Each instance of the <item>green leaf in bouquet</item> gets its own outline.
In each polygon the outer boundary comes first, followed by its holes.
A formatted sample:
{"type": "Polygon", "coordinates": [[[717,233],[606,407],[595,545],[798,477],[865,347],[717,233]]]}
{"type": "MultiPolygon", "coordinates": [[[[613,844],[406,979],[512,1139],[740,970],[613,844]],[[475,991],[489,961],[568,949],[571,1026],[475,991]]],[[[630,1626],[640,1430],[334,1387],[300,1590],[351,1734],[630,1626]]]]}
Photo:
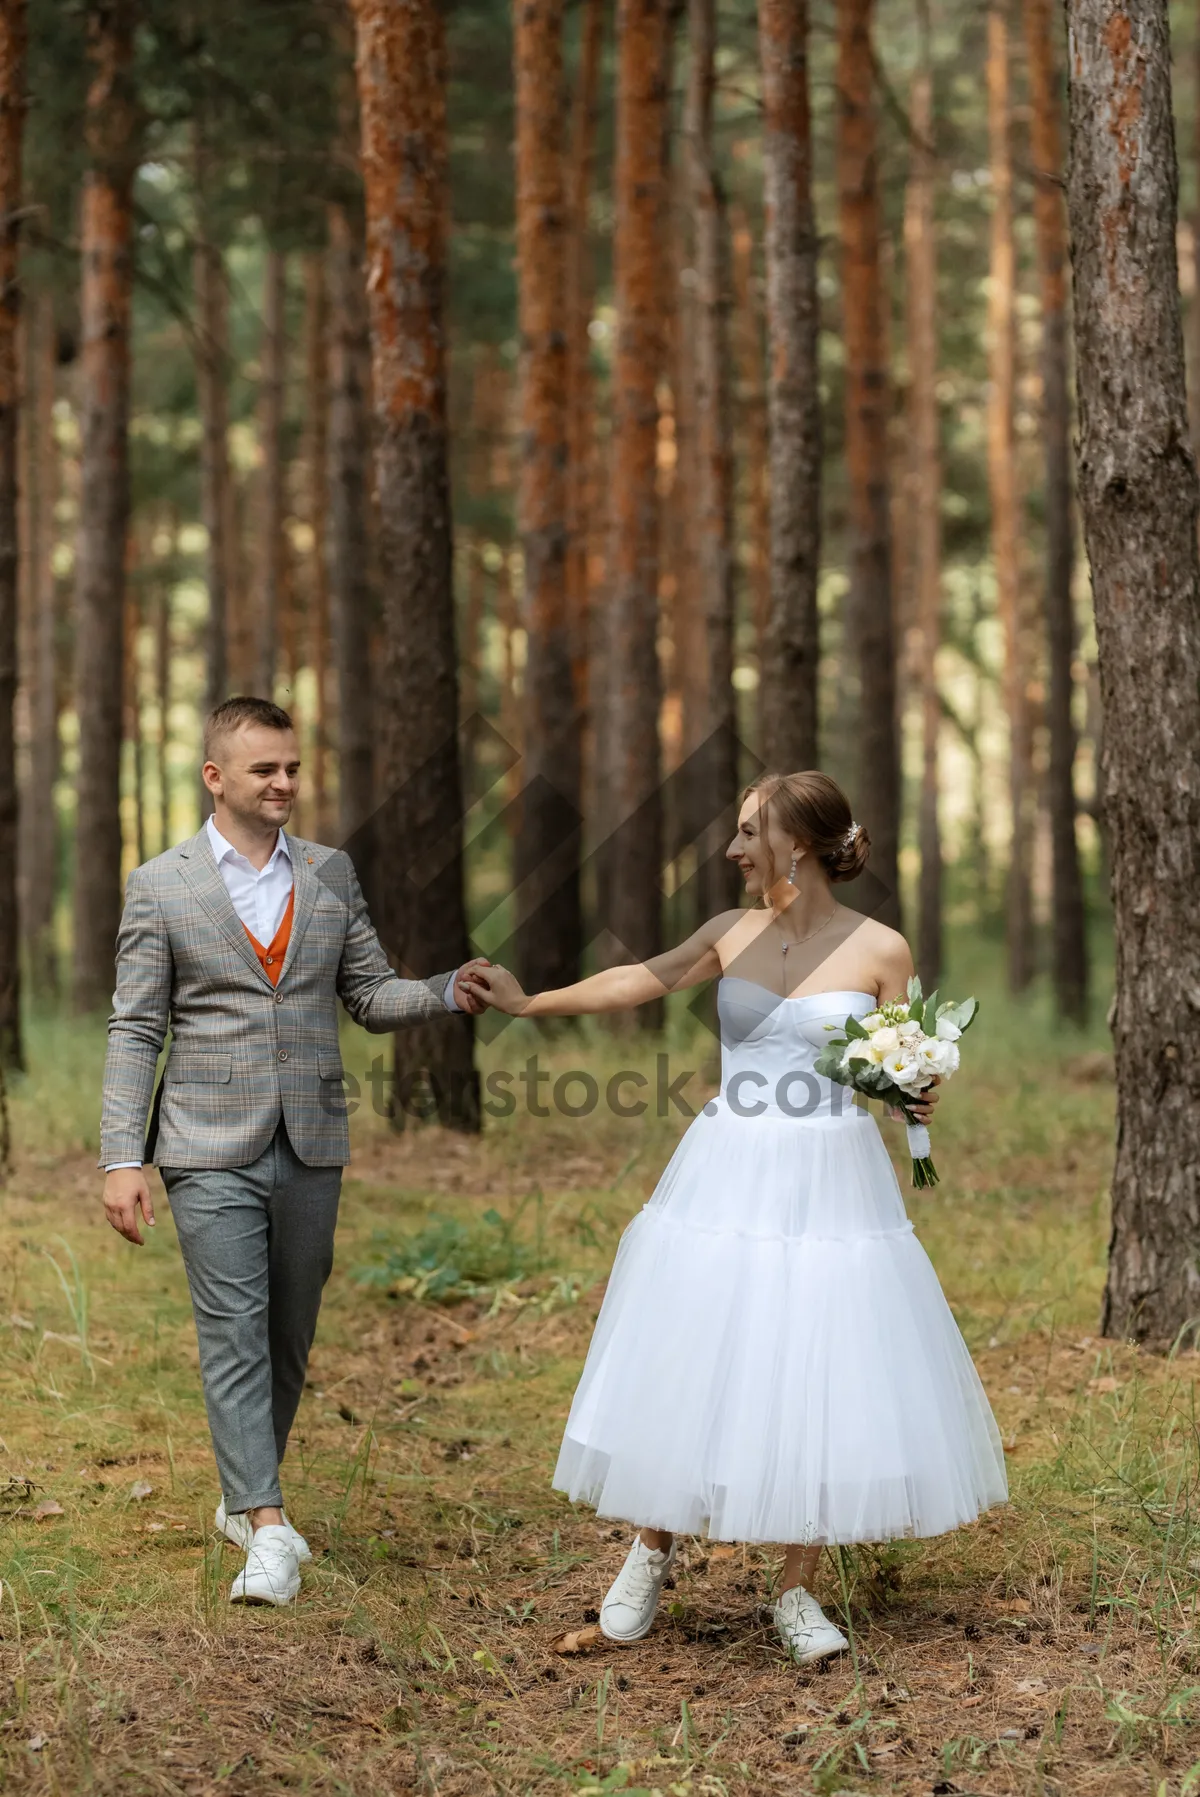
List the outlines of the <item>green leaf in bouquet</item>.
{"type": "Polygon", "coordinates": [[[870,1033],[852,1016],[847,1018],[843,1027],[847,1038],[858,1040],[868,1040],[870,1033]]]}
{"type": "Polygon", "coordinates": [[[932,1031],[937,1013],[938,990],[935,988],[934,992],[926,1000],[923,1007],[923,1027],[928,1035],[932,1031]]]}
{"type": "Polygon", "coordinates": [[[907,995],[910,1005],[914,1002],[920,1002],[922,998],[922,989],[921,982],[918,976],[914,974],[907,982],[907,995]]]}
{"type": "Polygon", "coordinates": [[[908,1007],[908,1019],[924,1027],[924,1016],[928,1008],[928,1002],[917,1000],[910,1003],[908,1007]]]}
{"type": "Polygon", "coordinates": [[[840,1060],[845,1049],[831,1045],[821,1049],[813,1061],[814,1070],[818,1076],[840,1081],[843,1076],[840,1060]]]}
{"type": "Polygon", "coordinates": [[[956,1007],[954,1020],[960,1029],[965,1032],[977,1015],[979,1007],[978,1002],[974,997],[970,997],[956,1007]]]}

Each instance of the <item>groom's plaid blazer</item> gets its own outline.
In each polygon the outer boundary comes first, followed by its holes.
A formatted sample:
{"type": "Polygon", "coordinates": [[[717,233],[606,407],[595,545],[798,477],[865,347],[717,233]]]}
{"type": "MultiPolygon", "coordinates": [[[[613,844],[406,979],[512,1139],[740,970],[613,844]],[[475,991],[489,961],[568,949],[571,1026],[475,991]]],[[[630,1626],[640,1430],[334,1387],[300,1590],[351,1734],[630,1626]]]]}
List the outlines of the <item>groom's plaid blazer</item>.
{"type": "Polygon", "coordinates": [[[346,1165],[350,1156],[338,1034],[337,997],[357,1023],[375,1033],[447,1015],[443,999],[448,972],[420,981],[402,979],[392,970],[371,924],[353,864],[344,852],[288,836],[294,880],[294,909],[290,940],[277,986],[272,987],[230,899],[205,830],[136,869],[129,877],[117,946],[117,970],[103,1085],[100,1165],[147,1160],[166,1166],[214,1169],[247,1165],[266,1149],[282,1114],[297,1155],[309,1165],[346,1165]],[[172,1039],[148,1139],[144,1140],[157,1059],[170,1027],[172,1039]]]}

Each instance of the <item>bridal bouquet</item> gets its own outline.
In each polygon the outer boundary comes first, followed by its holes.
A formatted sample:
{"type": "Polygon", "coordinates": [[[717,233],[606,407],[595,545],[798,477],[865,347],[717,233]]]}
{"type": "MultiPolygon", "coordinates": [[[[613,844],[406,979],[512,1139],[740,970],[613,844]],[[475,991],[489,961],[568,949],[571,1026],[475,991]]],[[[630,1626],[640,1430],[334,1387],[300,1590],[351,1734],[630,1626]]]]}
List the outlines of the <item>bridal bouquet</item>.
{"type": "MultiPolygon", "coordinates": [[[[919,979],[914,976],[907,984],[907,1003],[889,1002],[860,1020],[850,1015],[813,1064],[818,1074],[893,1105],[905,1115],[914,1188],[932,1187],[939,1180],[932,1160],[928,1128],[911,1117],[911,1103],[932,1085],[936,1076],[945,1081],[959,1068],[959,1039],[974,1019],[979,1008],[973,996],[957,1004],[947,1001],[939,1004],[937,991],[924,1000],[919,979]]],[[[833,1032],[838,1025],[825,1026],[833,1032]]]]}

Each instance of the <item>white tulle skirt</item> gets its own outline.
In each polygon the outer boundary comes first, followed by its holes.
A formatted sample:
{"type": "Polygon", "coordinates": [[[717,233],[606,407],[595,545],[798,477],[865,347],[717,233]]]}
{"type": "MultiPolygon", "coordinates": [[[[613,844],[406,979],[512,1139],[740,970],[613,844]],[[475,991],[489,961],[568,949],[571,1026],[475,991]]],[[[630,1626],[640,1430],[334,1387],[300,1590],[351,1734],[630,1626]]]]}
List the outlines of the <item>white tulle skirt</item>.
{"type": "Polygon", "coordinates": [[[781,1115],[740,1116],[719,1100],[688,1127],[652,1196],[621,1241],[557,1462],[554,1486],[608,1516],[655,1528],[748,1542],[845,1543],[938,1535],[1008,1497],[1002,1443],[981,1382],[929,1261],[906,1216],[893,1168],[875,1122],[863,1112],[799,1120],[781,1115]]]}

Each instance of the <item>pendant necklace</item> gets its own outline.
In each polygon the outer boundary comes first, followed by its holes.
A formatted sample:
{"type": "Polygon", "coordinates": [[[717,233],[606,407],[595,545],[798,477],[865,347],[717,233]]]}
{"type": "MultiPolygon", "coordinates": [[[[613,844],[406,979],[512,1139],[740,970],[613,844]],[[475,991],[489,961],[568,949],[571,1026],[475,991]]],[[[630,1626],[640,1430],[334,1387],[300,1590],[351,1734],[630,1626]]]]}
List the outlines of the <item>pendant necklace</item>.
{"type": "MultiPolygon", "coordinates": [[[[802,937],[790,942],[785,939],[782,943],[782,979],[785,990],[782,996],[786,999],[788,995],[787,988],[786,957],[791,947],[800,946],[817,935],[832,922],[838,908],[835,901],[834,908],[816,928],[802,937]]],[[[778,924],[778,917],[773,920],[778,924]]]]}

